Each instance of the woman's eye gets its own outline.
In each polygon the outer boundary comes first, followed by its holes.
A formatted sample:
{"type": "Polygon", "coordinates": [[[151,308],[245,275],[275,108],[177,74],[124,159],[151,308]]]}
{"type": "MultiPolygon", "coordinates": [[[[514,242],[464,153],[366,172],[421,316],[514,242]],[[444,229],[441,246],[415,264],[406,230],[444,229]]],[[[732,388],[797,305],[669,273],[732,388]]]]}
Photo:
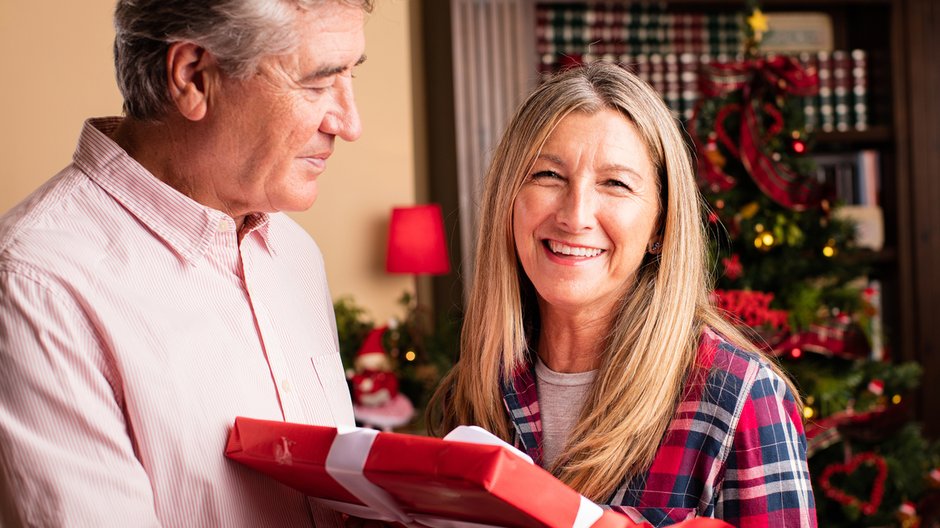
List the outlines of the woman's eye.
{"type": "Polygon", "coordinates": [[[609,179],[604,182],[604,185],[615,188],[626,190],[631,190],[631,187],[626,183],[620,180],[614,179],[609,179]]]}
{"type": "Polygon", "coordinates": [[[548,170],[543,171],[539,171],[534,173],[531,177],[533,180],[548,179],[561,179],[561,177],[558,173],[548,170]]]}

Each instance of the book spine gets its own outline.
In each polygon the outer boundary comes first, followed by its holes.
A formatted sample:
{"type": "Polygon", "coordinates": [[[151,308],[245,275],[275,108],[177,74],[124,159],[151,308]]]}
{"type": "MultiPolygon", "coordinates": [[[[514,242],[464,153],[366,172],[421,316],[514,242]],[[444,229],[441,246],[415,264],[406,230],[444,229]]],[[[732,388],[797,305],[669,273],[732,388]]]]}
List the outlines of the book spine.
{"type": "Polygon", "coordinates": [[[850,77],[850,61],[848,53],[842,50],[838,50],[832,52],[833,102],[835,129],[839,131],[846,131],[850,129],[850,121],[851,117],[850,108],[850,92],[852,81],[850,77]]]}
{"type": "Polygon", "coordinates": [[[698,54],[689,52],[681,54],[679,58],[680,68],[680,95],[682,110],[682,118],[685,123],[692,119],[697,101],[699,97],[698,88],[699,65],[698,54]]]}
{"type": "MultiPolygon", "coordinates": [[[[818,94],[801,97],[802,101],[804,116],[804,126],[807,131],[813,131],[819,126],[818,103],[818,94]]],[[[818,74],[818,62],[815,54],[807,52],[801,52],[798,57],[801,64],[810,74],[818,74]]]]}
{"type": "Polygon", "coordinates": [[[835,128],[835,122],[833,98],[833,77],[832,58],[829,51],[818,51],[816,55],[819,81],[819,92],[818,96],[819,100],[819,117],[820,129],[825,132],[832,132],[835,128]]]}
{"type": "Polygon", "coordinates": [[[855,130],[866,130],[868,126],[867,84],[867,55],[865,51],[860,49],[856,49],[851,51],[851,78],[852,92],[851,96],[852,106],[853,122],[855,130]]]}
{"type": "Polygon", "coordinates": [[[643,81],[651,84],[651,76],[650,57],[646,54],[639,54],[635,56],[636,69],[636,73],[643,81]]]}
{"type": "Polygon", "coordinates": [[[674,117],[679,118],[682,113],[680,76],[678,56],[674,53],[668,53],[664,55],[665,75],[665,87],[664,98],[667,105],[672,111],[674,117]]]}
{"type": "Polygon", "coordinates": [[[653,53],[649,55],[650,73],[650,83],[655,90],[662,96],[663,96],[666,90],[665,83],[665,66],[663,56],[658,53],[653,53]]]}
{"type": "Polygon", "coordinates": [[[867,206],[879,206],[879,200],[878,196],[880,189],[880,156],[879,151],[872,149],[866,149],[858,152],[858,163],[859,171],[858,183],[860,198],[860,204],[867,206]]]}
{"type": "Polygon", "coordinates": [[[619,63],[621,67],[630,72],[637,75],[637,65],[635,59],[632,54],[626,53],[621,53],[618,58],[619,63]]]}
{"type": "Polygon", "coordinates": [[[868,293],[868,301],[871,306],[873,314],[870,317],[870,347],[871,345],[870,359],[874,361],[882,361],[885,359],[883,334],[882,309],[882,289],[880,281],[876,280],[872,280],[869,284],[868,293]]]}

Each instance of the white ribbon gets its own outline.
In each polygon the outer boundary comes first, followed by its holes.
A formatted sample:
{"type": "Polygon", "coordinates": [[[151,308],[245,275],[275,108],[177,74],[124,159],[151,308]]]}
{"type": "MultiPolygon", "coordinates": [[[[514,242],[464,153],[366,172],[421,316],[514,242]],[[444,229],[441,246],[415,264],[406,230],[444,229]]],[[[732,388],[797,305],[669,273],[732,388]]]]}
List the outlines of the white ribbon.
{"type": "MultiPolygon", "coordinates": [[[[374,440],[379,432],[373,429],[359,428],[339,428],[327,457],[325,469],[340,485],[363,502],[365,506],[323,499],[314,499],[326,506],[338,511],[362,518],[375,519],[388,522],[398,522],[407,526],[419,526],[415,523],[434,528],[500,528],[495,526],[421,515],[409,515],[401,510],[394,499],[386,491],[369,481],[362,473],[374,440]]],[[[502,446],[531,464],[533,460],[526,454],[478,426],[459,426],[446,436],[443,440],[502,446]]],[[[589,528],[603,515],[603,509],[581,495],[579,510],[571,528],[589,528]]]]}
{"type": "MultiPolygon", "coordinates": [[[[406,525],[413,525],[412,518],[399,509],[395,501],[386,491],[369,481],[362,472],[378,430],[359,428],[348,429],[343,428],[338,430],[327,457],[325,467],[327,473],[374,512],[382,515],[381,520],[386,521],[399,522],[406,525]]],[[[373,513],[369,518],[375,518],[373,513]]]]}

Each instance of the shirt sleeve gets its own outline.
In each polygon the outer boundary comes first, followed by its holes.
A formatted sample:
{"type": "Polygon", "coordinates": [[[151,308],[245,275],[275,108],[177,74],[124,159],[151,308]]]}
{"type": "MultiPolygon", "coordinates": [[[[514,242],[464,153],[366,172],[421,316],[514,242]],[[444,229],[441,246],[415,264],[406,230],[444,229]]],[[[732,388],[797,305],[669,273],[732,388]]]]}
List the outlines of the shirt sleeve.
{"type": "Polygon", "coordinates": [[[68,289],[30,269],[12,271],[0,269],[0,526],[158,526],[152,490],[147,474],[137,458],[116,388],[121,384],[101,345],[105,338],[97,336],[77,300],[68,295],[68,289]]]}
{"type": "Polygon", "coordinates": [[[741,528],[775,526],[798,527],[816,527],[815,505],[806,457],[806,442],[800,410],[785,382],[765,364],[761,369],[747,396],[734,436],[716,506],[715,516],[741,528]]]}

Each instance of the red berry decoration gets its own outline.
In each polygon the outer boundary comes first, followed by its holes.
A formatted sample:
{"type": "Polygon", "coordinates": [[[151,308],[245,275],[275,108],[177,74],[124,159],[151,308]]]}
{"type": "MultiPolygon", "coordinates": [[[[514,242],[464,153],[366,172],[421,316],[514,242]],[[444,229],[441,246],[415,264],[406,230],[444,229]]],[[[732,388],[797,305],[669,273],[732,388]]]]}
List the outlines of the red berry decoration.
{"type": "Polygon", "coordinates": [[[865,452],[855,456],[846,464],[832,464],[825,468],[820,478],[820,485],[827,497],[843,505],[856,507],[864,514],[870,516],[876,513],[881,504],[884,492],[884,486],[887,476],[887,464],[883,458],[872,452],[865,452]],[[830,479],[834,474],[842,474],[850,476],[863,464],[873,465],[877,471],[869,498],[865,501],[847,493],[843,490],[835,487],[831,484],[830,479]]]}

